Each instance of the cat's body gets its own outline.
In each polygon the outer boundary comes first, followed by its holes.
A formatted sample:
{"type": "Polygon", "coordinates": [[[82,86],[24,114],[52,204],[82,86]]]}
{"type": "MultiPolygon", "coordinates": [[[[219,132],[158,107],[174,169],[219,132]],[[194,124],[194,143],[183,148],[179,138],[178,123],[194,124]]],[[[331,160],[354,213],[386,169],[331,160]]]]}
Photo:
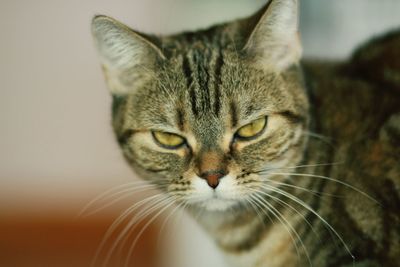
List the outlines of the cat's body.
{"type": "MultiPolygon", "coordinates": [[[[228,220],[221,219],[219,213],[199,219],[211,233],[231,261],[233,266],[309,266],[311,261],[314,266],[398,266],[400,258],[400,143],[400,83],[383,79],[371,80],[371,76],[361,70],[354,72],[358,67],[358,61],[335,63],[305,62],[303,64],[305,70],[312,106],[313,120],[310,137],[302,165],[311,165],[330,162],[336,164],[323,166],[298,168],[298,173],[317,175],[313,177],[293,177],[291,184],[312,190],[320,194],[313,195],[301,189],[288,191],[302,200],[326,220],[339,234],[350,250],[351,254],[329,227],[318,219],[313,212],[287,199],[285,201],[302,213],[308,222],[290,208],[279,205],[281,214],[287,212],[285,218],[291,221],[304,245],[295,237],[298,248],[293,245],[293,238],[279,221],[264,225],[259,222],[259,214],[245,215],[252,218],[233,217],[228,220]],[[301,255],[305,247],[309,256],[302,254],[298,262],[298,250],[301,255]],[[340,183],[325,179],[326,177],[338,178],[340,183]],[[379,204],[357,191],[361,191],[376,200],[379,204]],[[342,182],[355,187],[351,189],[342,182]]],[[[390,40],[384,41],[388,44],[400,46],[400,32],[390,40]]],[[[367,54],[383,44],[382,42],[373,42],[368,47],[367,54]]],[[[376,73],[389,66],[375,65],[376,73]]],[[[394,70],[400,76],[400,68],[394,70]]],[[[386,57],[382,53],[379,58],[386,57]]],[[[265,222],[270,219],[266,215],[265,222]]],[[[387,58],[384,62],[391,61],[387,58]]]]}
{"type": "MultiPolygon", "coordinates": [[[[287,207],[280,207],[280,212],[288,212],[285,218],[291,220],[310,256],[302,255],[300,262],[292,238],[279,222],[265,225],[259,224],[258,214],[252,214],[253,222],[249,223],[248,219],[234,218],[230,221],[223,222],[215,228],[216,217],[222,216],[218,213],[213,218],[205,217],[201,224],[206,225],[235,266],[309,266],[311,261],[313,266],[398,266],[400,258],[400,197],[400,146],[399,142],[400,124],[400,84],[393,86],[388,84],[393,82],[380,79],[373,81],[362,71],[355,74],[356,62],[331,63],[307,62],[303,63],[309,85],[309,93],[312,100],[313,124],[310,137],[302,165],[309,165],[332,162],[336,164],[316,167],[298,168],[298,172],[325,177],[293,177],[291,184],[312,190],[321,194],[313,195],[300,189],[291,191],[325,219],[339,233],[351,250],[352,256],[334,233],[309,210],[289,201],[285,200],[302,213],[312,226],[308,225],[303,218],[287,207]],[[324,179],[326,177],[339,178],[340,183],[324,179]],[[375,202],[356,190],[369,195],[380,204],[375,202]],[[353,189],[341,183],[353,185],[353,189]]],[[[304,252],[301,242],[295,237],[300,254],[304,252]]],[[[400,32],[396,37],[396,43],[400,48],[400,32]]],[[[375,42],[369,46],[369,52],[379,44],[375,42]]],[[[376,71],[381,71],[385,66],[375,65],[376,71]]]]}
{"type": "Polygon", "coordinates": [[[332,64],[304,62],[299,64],[300,52],[297,36],[297,12],[296,1],[273,0],[252,18],[214,27],[205,31],[160,38],[150,37],[133,32],[125,26],[105,17],[98,17],[94,20],[93,31],[100,52],[108,84],[114,96],[114,128],[127,160],[140,175],[167,193],[165,197],[187,205],[188,210],[212,236],[233,266],[248,267],[290,267],[294,266],[347,267],[398,266],[400,255],[400,59],[393,60],[400,52],[400,34],[395,34],[372,43],[361,49],[350,62],[332,64]]]}

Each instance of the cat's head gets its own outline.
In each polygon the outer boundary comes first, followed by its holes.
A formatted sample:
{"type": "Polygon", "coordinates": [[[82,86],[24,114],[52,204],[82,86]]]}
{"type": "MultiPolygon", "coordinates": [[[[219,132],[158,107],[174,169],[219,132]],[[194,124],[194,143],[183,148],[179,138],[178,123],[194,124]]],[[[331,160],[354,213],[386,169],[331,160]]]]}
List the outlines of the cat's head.
{"type": "Polygon", "coordinates": [[[92,28],[94,39],[101,56],[101,60],[107,84],[113,96],[113,126],[124,155],[133,168],[145,179],[160,186],[167,193],[195,206],[204,207],[209,210],[225,210],[247,202],[258,191],[264,191],[263,182],[267,179],[282,179],[266,174],[263,169],[294,166],[301,160],[306,139],[302,133],[308,126],[308,104],[298,63],[301,52],[298,34],[297,0],[273,0],[251,18],[216,26],[207,30],[162,37],[149,36],[135,31],[109,17],[99,16],[94,18],[92,28]]]}

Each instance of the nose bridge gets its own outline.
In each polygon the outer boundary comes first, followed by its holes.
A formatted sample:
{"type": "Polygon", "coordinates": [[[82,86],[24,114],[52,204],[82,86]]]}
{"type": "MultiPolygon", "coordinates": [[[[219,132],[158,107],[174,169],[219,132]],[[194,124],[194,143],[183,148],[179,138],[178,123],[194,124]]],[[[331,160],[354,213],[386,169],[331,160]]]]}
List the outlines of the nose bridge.
{"type": "Polygon", "coordinates": [[[223,169],[224,153],[220,146],[220,144],[222,133],[222,128],[220,122],[214,118],[215,119],[210,118],[209,120],[198,120],[198,127],[204,130],[197,131],[197,139],[200,144],[200,148],[197,155],[197,167],[199,171],[199,174],[205,173],[207,171],[219,170],[223,169]]]}
{"type": "Polygon", "coordinates": [[[213,150],[207,150],[205,151],[201,151],[198,163],[198,167],[199,169],[200,175],[204,173],[215,171],[225,171],[224,160],[224,156],[222,152],[223,151],[213,150]]]}
{"type": "Polygon", "coordinates": [[[225,154],[223,150],[220,146],[220,142],[223,135],[223,127],[220,121],[215,117],[210,117],[204,118],[196,121],[195,134],[196,138],[200,144],[200,148],[196,154],[195,161],[197,175],[206,181],[211,188],[216,189],[219,184],[219,182],[227,173],[227,164],[225,158],[225,154]]]}
{"type": "Polygon", "coordinates": [[[207,181],[208,185],[215,190],[219,183],[219,180],[225,176],[227,172],[226,168],[226,164],[224,161],[224,155],[222,151],[214,149],[214,150],[202,150],[199,156],[198,163],[199,176],[207,181]]]}

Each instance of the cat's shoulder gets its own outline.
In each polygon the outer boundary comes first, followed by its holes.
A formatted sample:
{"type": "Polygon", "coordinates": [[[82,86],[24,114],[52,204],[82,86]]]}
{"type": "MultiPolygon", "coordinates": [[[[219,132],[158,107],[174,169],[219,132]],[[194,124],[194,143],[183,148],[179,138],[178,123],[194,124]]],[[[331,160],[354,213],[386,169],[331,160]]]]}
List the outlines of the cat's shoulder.
{"type": "Polygon", "coordinates": [[[400,167],[399,163],[400,153],[400,30],[374,39],[361,46],[355,52],[349,60],[341,62],[328,62],[324,61],[314,62],[307,61],[303,62],[306,83],[308,88],[316,132],[321,135],[329,137],[335,145],[336,158],[354,163],[346,168],[346,173],[357,173],[373,178],[363,181],[378,187],[395,189],[394,196],[400,194],[400,167]]]}
{"type": "Polygon", "coordinates": [[[360,47],[354,54],[349,65],[349,70],[351,74],[375,83],[381,84],[382,86],[389,87],[400,92],[400,28],[399,30],[391,32],[387,34],[373,39],[360,47]]]}
{"type": "Polygon", "coordinates": [[[341,62],[303,61],[304,70],[312,106],[319,117],[322,128],[334,137],[345,140],[352,140],[356,138],[373,140],[380,137],[393,145],[400,144],[400,30],[375,38],[359,47],[349,60],[341,62]]]}
{"type": "Polygon", "coordinates": [[[400,94],[400,29],[388,33],[384,35],[376,37],[361,45],[355,51],[349,60],[342,62],[312,61],[305,61],[304,64],[306,70],[313,76],[317,75],[322,79],[326,78],[330,79],[331,77],[352,79],[353,80],[361,80],[381,88],[385,88],[396,91],[400,94]]]}

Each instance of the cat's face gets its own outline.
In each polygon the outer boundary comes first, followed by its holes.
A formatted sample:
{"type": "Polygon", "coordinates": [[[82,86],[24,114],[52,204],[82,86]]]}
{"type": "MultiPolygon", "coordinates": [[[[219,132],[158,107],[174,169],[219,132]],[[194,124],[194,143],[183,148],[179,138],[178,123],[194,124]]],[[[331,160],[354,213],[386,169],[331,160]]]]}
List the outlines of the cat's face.
{"type": "MultiPolygon", "coordinates": [[[[272,176],[265,173],[266,169],[294,166],[300,161],[306,140],[303,133],[308,123],[308,105],[297,65],[298,53],[296,43],[287,44],[284,36],[275,36],[271,31],[270,37],[285,39],[277,46],[276,41],[271,43],[263,37],[274,24],[268,20],[281,7],[270,4],[259,16],[255,25],[251,26],[250,35],[245,37],[240,25],[250,24],[248,20],[233,24],[220,26],[208,31],[157,39],[152,41],[109,18],[99,17],[94,20],[94,34],[99,48],[103,56],[103,66],[108,84],[114,96],[113,125],[124,154],[131,166],[145,179],[160,186],[162,190],[184,202],[211,210],[225,210],[247,202],[258,191],[266,191],[263,182],[266,178],[280,180],[279,176],[272,176]]],[[[282,23],[293,23],[286,18],[282,23]]]]}

